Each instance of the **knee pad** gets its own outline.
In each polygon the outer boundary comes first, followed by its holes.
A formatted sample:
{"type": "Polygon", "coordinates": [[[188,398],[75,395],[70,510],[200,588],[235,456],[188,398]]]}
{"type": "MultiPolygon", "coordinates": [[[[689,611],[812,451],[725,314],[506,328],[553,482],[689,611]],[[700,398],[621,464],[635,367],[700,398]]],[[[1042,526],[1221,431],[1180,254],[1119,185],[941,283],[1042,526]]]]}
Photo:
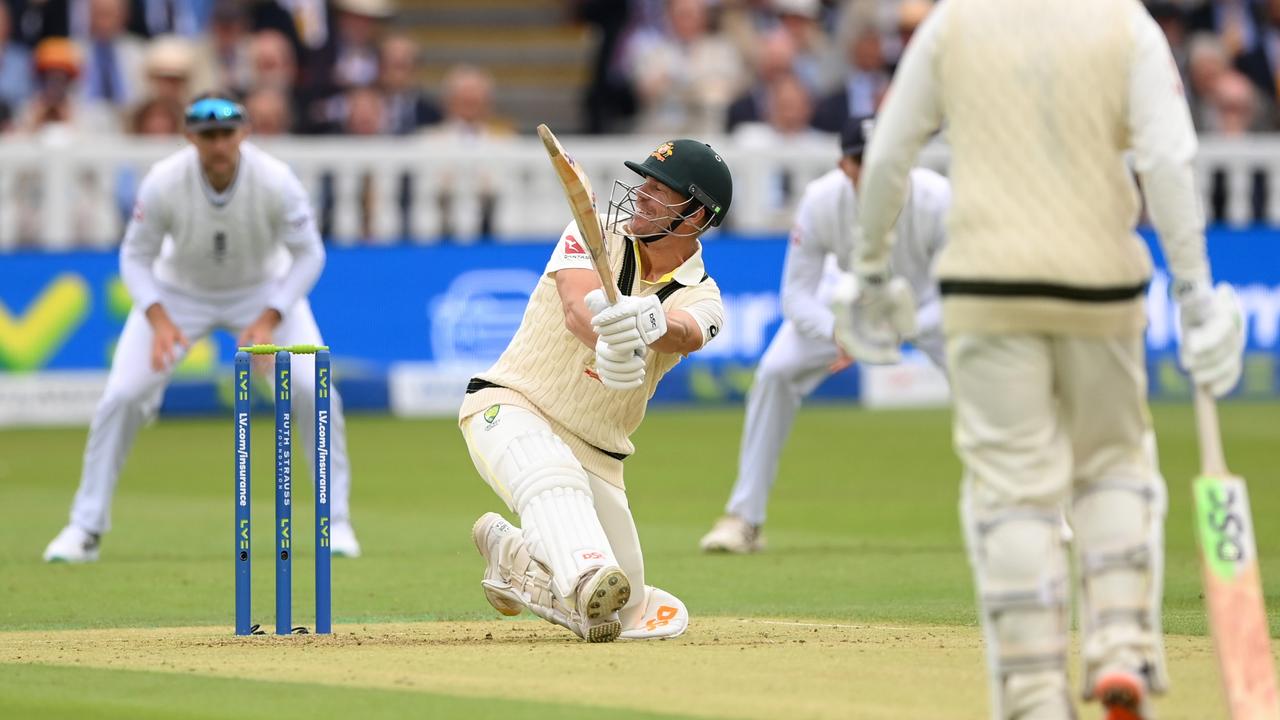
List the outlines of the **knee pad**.
{"type": "Polygon", "coordinates": [[[1044,708],[1046,700],[1059,708],[1070,708],[1066,687],[1066,661],[1069,629],[1068,592],[1069,577],[1059,509],[1034,506],[1019,506],[972,508],[967,493],[962,512],[977,588],[978,600],[987,647],[989,676],[996,718],[1017,716],[1031,708],[1044,708]]]}
{"type": "Polygon", "coordinates": [[[586,473],[565,443],[549,431],[535,431],[512,438],[499,462],[502,478],[507,484],[514,508],[517,513],[522,513],[531,501],[542,493],[559,489],[572,493],[581,493],[590,498],[591,493],[586,473]]]}
{"type": "Polygon", "coordinates": [[[1152,692],[1163,692],[1168,683],[1163,650],[1161,616],[1163,565],[1163,527],[1167,501],[1163,481],[1157,475],[1148,479],[1132,478],[1106,479],[1080,487],[1072,500],[1072,513],[1080,587],[1079,621],[1082,634],[1083,694],[1091,697],[1098,672],[1115,665],[1145,675],[1152,692]]]}

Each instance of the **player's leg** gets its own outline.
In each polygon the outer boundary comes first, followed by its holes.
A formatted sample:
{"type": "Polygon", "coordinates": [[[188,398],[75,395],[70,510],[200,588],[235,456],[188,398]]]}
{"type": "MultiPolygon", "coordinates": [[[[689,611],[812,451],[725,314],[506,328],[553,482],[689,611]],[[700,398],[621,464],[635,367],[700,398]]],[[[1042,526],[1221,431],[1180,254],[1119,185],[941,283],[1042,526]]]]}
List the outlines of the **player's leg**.
{"type": "Polygon", "coordinates": [[[790,322],[784,322],[761,359],[746,401],[746,412],[739,459],[738,475],[726,508],[726,514],[700,542],[703,551],[752,552],[764,547],[758,530],[765,520],[768,497],[776,477],[780,456],[802,401],[830,374],[829,365],[838,357],[834,342],[808,338],[798,333],[790,322]]]}
{"type": "Polygon", "coordinates": [[[986,642],[994,719],[1034,718],[1067,720],[1073,716],[1067,685],[1066,658],[1068,647],[1068,567],[1061,527],[1061,506],[1068,490],[1071,467],[1070,445],[1057,415],[1050,339],[1031,335],[960,335],[948,339],[946,347],[954,397],[955,442],[966,472],[960,507],[986,642]]]}
{"type": "MultiPolygon", "coordinates": [[[[331,490],[330,504],[331,522],[331,551],[335,556],[358,557],[361,551],[350,518],[349,506],[351,475],[342,399],[335,386],[330,393],[330,468],[331,490]]],[[[314,355],[299,354],[292,356],[294,428],[299,447],[309,463],[314,463],[314,402],[315,398],[314,355]]],[[[307,299],[301,299],[285,316],[274,334],[277,344],[323,344],[322,337],[307,299]]],[[[250,322],[261,311],[260,306],[245,314],[250,322]]]]}
{"type": "Polygon", "coordinates": [[[520,515],[523,537],[534,557],[551,571],[553,592],[571,610],[580,612],[587,619],[586,637],[592,641],[612,641],[622,629],[616,612],[630,600],[631,584],[619,566],[595,510],[591,487],[586,472],[568,447],[539,415],[515,406],[497,405],[462,420],[461,427],[476,469],[513,512],[520,515]]]}
{"type": "MultiPolygon", "coordinates": [[[[159,371],[152,369],[152,329],[141,308],[133,308],[128,316],[114,352],[106,386],[93,415],[84,452],[81,480],[72,504],[69,523],[47,547],[43,556],[46,561],[86,562],[98,559],[98,538],[109,529],[111,504],[120,473],[139,429],[156,415],[171,369],[159,371]]],[[[187,298],[168,292],[162,302],[171,319],[191,342],[196,342],[208,332],[209,313],[187,298]]],[[[185,353],[184,349],[176,348],[175,366],[185,353]]]]}
{"type": "Polygon", "coordinates": [[[1070,509],[1079,575],[1084,695],[1130,705],[1139,717],[1145,717],[1145,695],[1163,692],[1167,686],[1160,614],[1163,573],[1163,530],[1168,494],[1155,460],[1154,438],[1146,405],[1146,377],[1141,334],[1122,338],[1078,338],[1059,341],[1057,352],[1058,383],[1062,409],[1073,443],[1074,483],[1070,509]]]}

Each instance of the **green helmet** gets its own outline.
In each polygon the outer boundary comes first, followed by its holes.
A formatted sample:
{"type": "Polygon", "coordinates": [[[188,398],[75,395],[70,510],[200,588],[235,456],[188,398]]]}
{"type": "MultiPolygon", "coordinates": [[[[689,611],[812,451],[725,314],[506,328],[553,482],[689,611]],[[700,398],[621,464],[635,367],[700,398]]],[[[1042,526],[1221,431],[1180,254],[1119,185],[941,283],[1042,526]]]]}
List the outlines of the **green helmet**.
{"type": "Polygon", "coordinates": [[[692,139],[678,139],[663,143],[646,157],[642,163],[626,161],[625,166],[644,177],[650,177],[695,200],[707,208],[710,215],[710,225],[719,226],[727,214],[732,198],[732,179],[728,168],[720,155],[707,144],[692,139]]]}

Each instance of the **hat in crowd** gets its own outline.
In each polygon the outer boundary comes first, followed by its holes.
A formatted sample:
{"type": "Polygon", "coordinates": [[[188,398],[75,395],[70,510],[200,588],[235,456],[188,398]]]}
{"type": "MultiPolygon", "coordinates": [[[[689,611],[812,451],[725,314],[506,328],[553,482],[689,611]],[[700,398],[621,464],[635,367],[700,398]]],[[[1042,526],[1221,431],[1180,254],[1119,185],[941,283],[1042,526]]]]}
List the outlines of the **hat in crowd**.
{"type": "Polygon", "coordinates": [[[820,18],[821,8],[820,0],[772,0],[773,11],[780,15],[792,15],[815,19],[820,18]]]}
{"type": "Polygon", "coordinates": [[[67,38],[59,37],[50,37],[39,42],[36,46],[33,53],[33,64],[36,71],[40,73],[55,71],[64,73],[73,78],[78,76],[80,69],[80,54],[74,43],[67,38]]]}
{"type": "Polygon", "coordinates": [[[194,51],[188,41],[175,35],[163,35],[152,40],[147,48],[145,60],[145,70],[150,75],[160,77],[185,78],[191,75],[194,65],[194,51]]]}
{"type": "Polygon", "coordinates": [[[393,9],[389,0],[335,0],[333,5],[336,10],[356,15],[380,19],[390,18],[393,14],[393,9]]]}
{"type": "Polygon", "coordinates": [[[848,117],[841,130],[840,137],[840,146],[843,155],[848,156],[862,155],[873,131],[875,120],[873,116],[848,117]]]}

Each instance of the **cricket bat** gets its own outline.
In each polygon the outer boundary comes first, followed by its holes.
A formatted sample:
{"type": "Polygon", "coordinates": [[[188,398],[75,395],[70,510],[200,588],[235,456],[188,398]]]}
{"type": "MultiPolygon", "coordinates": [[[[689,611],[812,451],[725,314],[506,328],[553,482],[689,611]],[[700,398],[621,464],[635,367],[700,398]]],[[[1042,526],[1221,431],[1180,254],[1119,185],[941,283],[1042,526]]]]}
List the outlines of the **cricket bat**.
{"type": "Polygon", "coordinates": [[[1197,529],[1209,622],[1231,720],[1280,720],[1280,706],[1250,508],[1244,479],[1233,475],[1227,469],[1222,445],[1215,400],[1205,388],[1195,390],[1195,409],[1201,457],[1201,474],[1193,483],[1197,529]]]}
{"type": "Polygon", "coordinates": [[[537,130],[563,188],[565,196],[599,277],[608,302],[612,305],[617,301],[619,293],[610,268],[594,194],[589,179],[583,170],[566,152],[556,137],[546,124],[540,124],[537,130]]]}

